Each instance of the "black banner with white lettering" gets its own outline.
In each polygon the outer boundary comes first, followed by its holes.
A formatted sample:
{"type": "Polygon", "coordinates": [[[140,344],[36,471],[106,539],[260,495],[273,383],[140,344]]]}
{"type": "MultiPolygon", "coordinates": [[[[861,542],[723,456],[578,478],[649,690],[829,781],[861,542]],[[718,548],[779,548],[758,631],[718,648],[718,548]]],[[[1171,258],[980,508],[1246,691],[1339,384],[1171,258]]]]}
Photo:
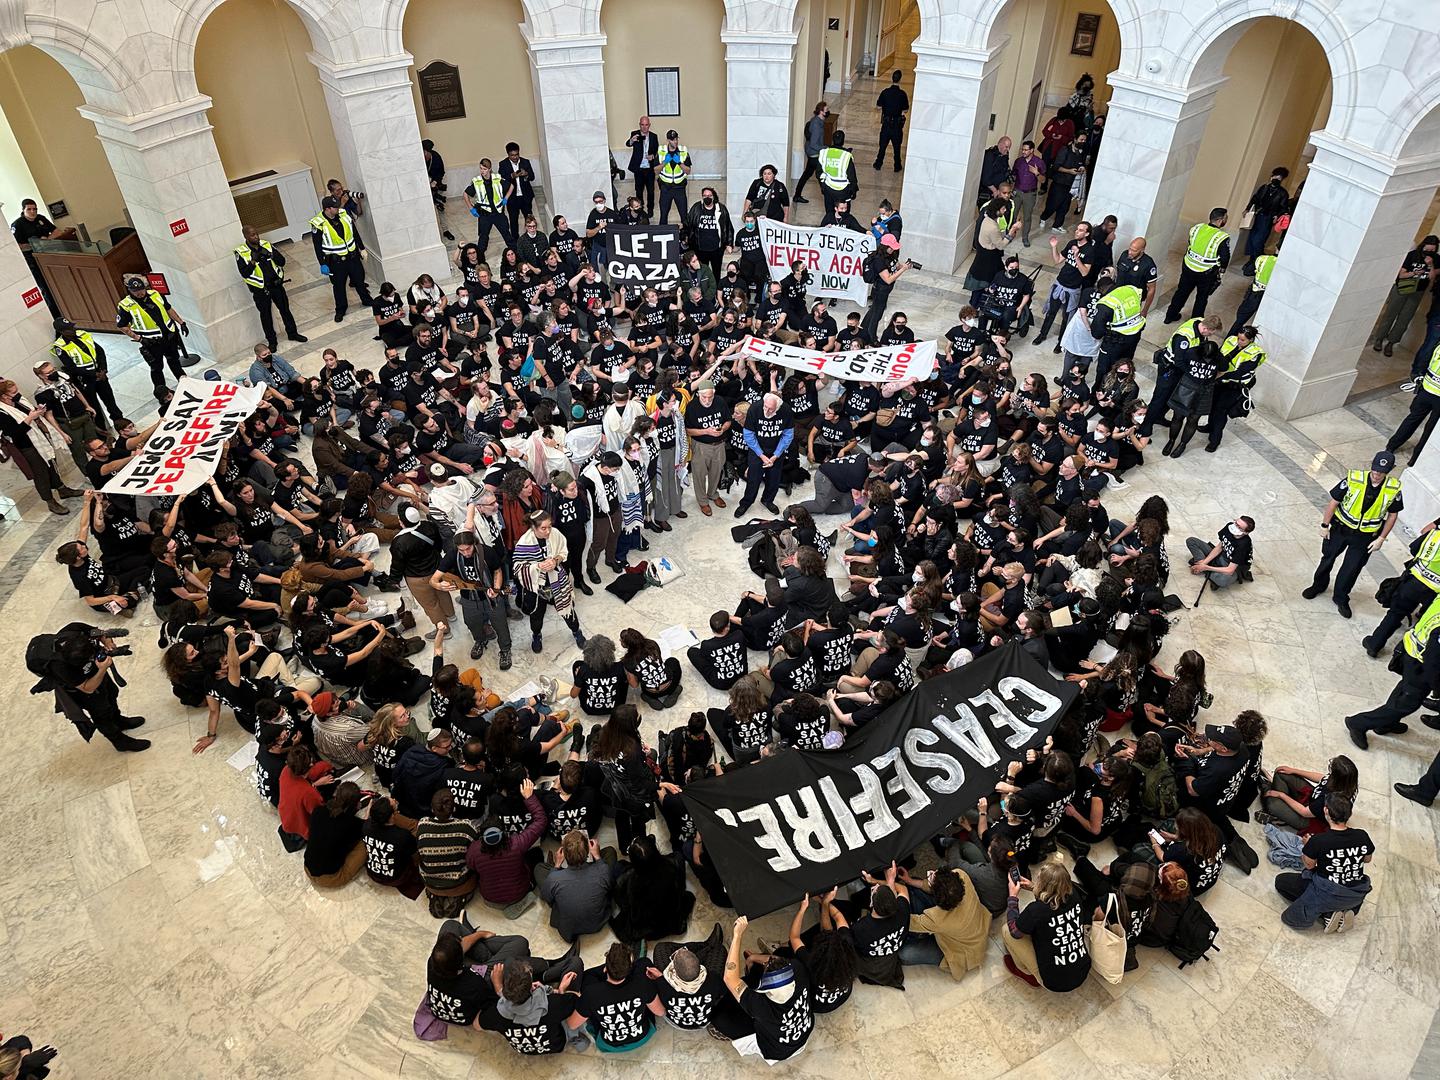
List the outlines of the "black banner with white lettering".
{"type": "Polygon", "coordinates": [[[662,291],[673,287],[678,283],[680,275],[680,238],[678,229],[670,226],[625,226],[612,223],[607,228],[607,249],[606,268],[613,284],[624,285],[652,286],[662,291]]]}
{"type": "Polygon", "coordinates": [[[725,775],[690,784],[683,790],[686,804],[739,912],[759,916],[899,859],[935,835],[991,791],[1009,763],[1041,745],[1077,694],[1077,686],[1056,680],[1014,643],[955,671],[920,684],[836,751],[790,751],[725,775]]]}

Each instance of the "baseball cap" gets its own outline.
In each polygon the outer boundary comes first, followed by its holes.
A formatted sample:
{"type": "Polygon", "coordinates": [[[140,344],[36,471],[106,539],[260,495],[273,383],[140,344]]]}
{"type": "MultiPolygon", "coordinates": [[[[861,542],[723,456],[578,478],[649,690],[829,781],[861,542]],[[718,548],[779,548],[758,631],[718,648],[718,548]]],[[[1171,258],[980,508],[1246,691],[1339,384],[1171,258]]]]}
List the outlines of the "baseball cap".
{"type": "Polygon", "coordinates": [[[125,286],[127,289],[142,288],[146,288],[148,283],[146,279],[136,276],[130,276],[125,279],[125,286]]]}
{"type": "Polygon", "coordinates": [[[312,697],[310,707],[313,714],[320,717],[327,716],[338,710],[339,701],[336,695],[329,691],[322,691],[312,697]]]}
{"type": "Polygon", "coordinates": [[[592,195],[592,199],[605,199],[606,197],[605,193],[600,190],[595,190],[592,195]]]}
{"type": "Polygon", "coordinates": [[[678,131],[674,128],[667,130],[666,135],[666,139],[678,139],[678,131]]]}
{"type": "Polygon", "coordinates": [[[1395,467],[1396,461],[1395,455],[1386,449],[1376,453],[1372,459],[1371,468],[1373,472],[1388,473],[1395,467]]]}
{"type": "Polygon", "coordinates": [[[75,324],[71,321],[63,317],[59,317],[53,320],[53,329],[58,332],[75,328],[75,324]]]}
{"type": "Polygon", "coordinates": [[[880,246],[896,250],[900,249],[900,241],[892,233],[885,233],[879,239],[880,246]]]}
{"type": "Polygon", "coordinates": [[[322,209],[338,209],[341,205],[339,200],[332,196],[327,196],[321,202],[322,209]]]}
{"type": "Polygon", "coordinates": [[[1241,748],[1243,741],[1237,729],[1229,725],[1206,725],[1205,730],[1206,739],[1216,742],[1230,750],[1237,750],[1241,748]]]}

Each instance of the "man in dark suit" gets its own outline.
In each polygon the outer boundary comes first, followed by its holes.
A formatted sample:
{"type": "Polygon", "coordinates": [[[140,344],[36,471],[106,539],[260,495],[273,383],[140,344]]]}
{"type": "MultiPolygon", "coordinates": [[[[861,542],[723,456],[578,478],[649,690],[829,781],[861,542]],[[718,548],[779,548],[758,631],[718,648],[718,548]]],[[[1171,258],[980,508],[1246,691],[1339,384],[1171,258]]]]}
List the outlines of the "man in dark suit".
{"type": "Polygon", "coordinates": [[[642,116],[639,121],[639,127],[631,132],[625,145],[631,148],[629,168],[634,177],[636,195],[641,201],[643,211],[649,216],[653,216],[655,207],[655,171],[658,158],[659,138],[651,129],[651,122],[649,116],[642,116]]]}
{"type": "Polygon", "coordinates": [[[506,205],[512,237],[520,236],[519,222],[532,214],[534,194],[533,190],[534,168],[528,159],[521,156],[519,144],[510,141],[506,146],[506,158],[499,163],[499,173],[503,186],[512,192],[506,205]]]}

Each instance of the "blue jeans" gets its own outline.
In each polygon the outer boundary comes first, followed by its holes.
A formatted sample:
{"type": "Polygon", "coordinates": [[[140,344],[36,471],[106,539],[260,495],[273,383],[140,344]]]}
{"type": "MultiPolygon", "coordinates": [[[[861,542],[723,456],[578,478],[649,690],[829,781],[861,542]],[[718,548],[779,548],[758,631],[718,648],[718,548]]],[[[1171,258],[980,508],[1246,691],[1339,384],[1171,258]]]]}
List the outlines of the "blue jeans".
{"type": "Polygon", "coordinates": [[[1264,253],[1265,246],[1272,228],[1275,219],[1270,215],[1256,212],[1252,226],[1247,235],[1246,248],[1247,261],[1253,263],[1256,257],[1264,253]]]}
{"type": "MultiPolygon", "coordinates": [[[[939,966],[943,959],[943,953],[933,935],[924,933],[907,932],[900,954],[902,964],[912,966],[939,966]]],[[[933,898],[922,890],[912,887],[909,891],[910,910],[912,915],[918,915],[936,905],[933,898]]]]}
{"type": "Polygon", "coordinates": [[[1276,890],[1292,902],[1281,915],[1282,922],[1293,929],[1302,930],[1311,927],[1319,918],[1334,912],[1349,909],[1357,912],[1371,889],[1371,881],[1367,876],[1354,886],[1342,886],[1316,875],[1310,869],[1298,874],[1278,874],[1275,880],[1276,890]]]}

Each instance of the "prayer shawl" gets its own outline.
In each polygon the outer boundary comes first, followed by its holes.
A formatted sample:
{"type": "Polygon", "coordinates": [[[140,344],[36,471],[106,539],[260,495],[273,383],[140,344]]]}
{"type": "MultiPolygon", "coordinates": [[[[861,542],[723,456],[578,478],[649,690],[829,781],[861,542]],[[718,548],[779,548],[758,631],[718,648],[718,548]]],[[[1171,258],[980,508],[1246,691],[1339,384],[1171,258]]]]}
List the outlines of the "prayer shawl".
{"type": "MultiPolygon", "coordinates": [[[[621,532],[637,532],[643,527],[644,515],[644,497],[634,471],[629,462],[622,460],[622,465],[614,477],[618,490],[618,502],[622,517],[621,532]]],[[[596,508],[600,514],[608,515],[613,508],[606,493],[603,475],[599,472],[598,460],[592,460],[581,473],[590,479],[594,487],[596,508]]]]}
{"type": "MultiPolygon", "coordinates": [[[[683,484],[689,473],[688,463],[690,456],[690,445],[684,422],[682,413],[678,413],[673,417],[676,436],[676,442],[672,467],[683,484]]],[[[652,419],[659,425],[660,421],[660,413],[658,408],[652,406],[650,414],[652,419]]]]}
{"type": "Polygon", "coordinates": [[[538,538],[532,529],[526,531],[515,546],[513,553],[513,570],[522,587],[550,601],[562,618],[568,617],[573,605],[573,586],[565,565],[568,554],[568,544],[559,528],[552,528],[548,537],[543,541],[538,538]],[[543,571],[538,564],[547,559],[555,560],[555,568],[543,571]]]}
{"type": "Polygon", "coordinates": [[[643,410],[639,403],[632,399],[626,402],[623,411],[619,409],[612,403],[602,416],[603,441],[604,449],[618,453],[622,451],[624,442],[634,426],[634,421],[643,415],[643,410]]]}

